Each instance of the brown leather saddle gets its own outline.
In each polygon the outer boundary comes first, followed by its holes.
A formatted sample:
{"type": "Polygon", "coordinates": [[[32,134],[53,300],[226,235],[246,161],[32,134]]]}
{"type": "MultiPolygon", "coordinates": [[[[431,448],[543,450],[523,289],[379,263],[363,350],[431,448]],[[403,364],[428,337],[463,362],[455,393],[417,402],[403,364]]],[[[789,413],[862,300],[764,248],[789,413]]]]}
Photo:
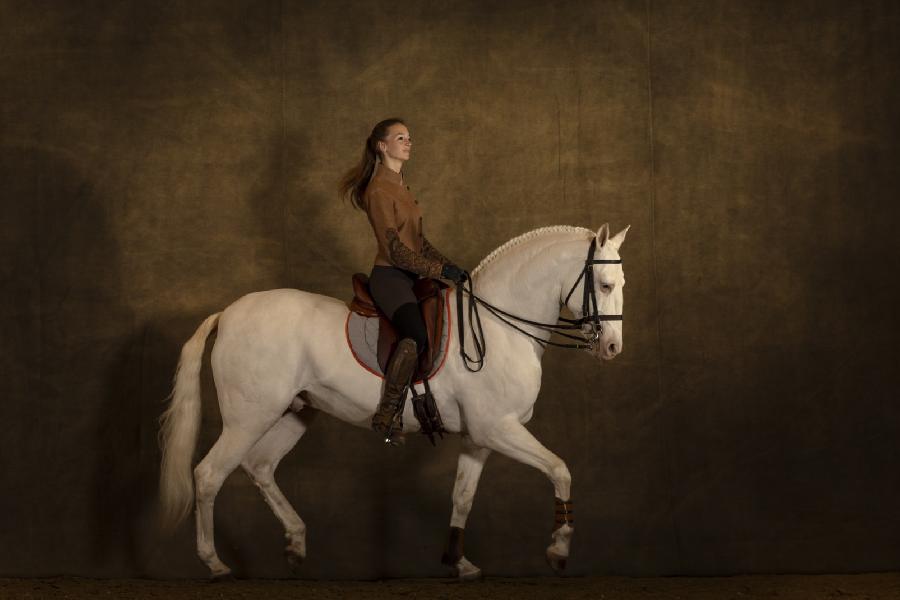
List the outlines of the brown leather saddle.
{"type": "MultiPolygon", "coordinates": [[[[413,291],[418,301],[427,330],[428,340],[428,349],[421,356],[413,377],[413,381],[421,380],[427,377],[433,369],[435,360],[439,353],[444,317],[444,297],[443,290],[450,286],[438,280],[426,278],[421,278],[414,283],[413,291]]],[[[352,276],[354,298],[349,304],[350,310],[366,317],[379,317],[379,330],[377,350],[378,362],[383,372],[386,370],[388,362],[399,340],[397,331],[383,312],[377,308],[370,293],[368,276],[362,273],[357,273],[352,276]]]]}

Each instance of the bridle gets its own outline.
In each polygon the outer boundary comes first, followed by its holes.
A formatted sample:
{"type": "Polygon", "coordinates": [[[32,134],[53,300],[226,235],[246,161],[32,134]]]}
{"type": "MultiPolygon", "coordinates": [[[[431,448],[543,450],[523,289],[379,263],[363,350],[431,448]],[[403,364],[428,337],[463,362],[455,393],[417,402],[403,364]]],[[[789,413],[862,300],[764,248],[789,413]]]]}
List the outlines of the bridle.
{"type": "Polygon", "coordinates": [[[584,279],[582,306],[582,315],[580,319],[557,318],[566,324],[545,324],[518,317],[492,305],[474,294],[471,277],[467,271],[466,276],[469,286],[465,290],[465,282],[457,288],[457,314],[460,354],[468,371],[477,372],[483,368],[487,349],[477,305],[480,304],[504,323],[536,341],[543,346],[550,345],[564,348],[593,350],[603,332],[601,322],[606,321],[622,321],[623,314],[605,315],[599,313],[594,283],[593,264],[622,264],[622,259],[594,259],[596,248],[596,238],[591,240],[583,269],[568,293],[564,302],[567,305],[578,284],[584,279]],[[557,334],[583,343],[558,343],[541,339],[511,322],[507,318],[515,320],[548,332],[557,334]],[[477,358],[473,359],[465,351],[465,344],[463,316],[463,295],[459,290],[469,294],[468,316],[470,328],[477,358]],[[581,329],[582,339],[560,330],[581,329]],[[477,323],[478,334],[474,331],[477,323]],[[470,363],[478,366],[473,369],[470,363]]]}

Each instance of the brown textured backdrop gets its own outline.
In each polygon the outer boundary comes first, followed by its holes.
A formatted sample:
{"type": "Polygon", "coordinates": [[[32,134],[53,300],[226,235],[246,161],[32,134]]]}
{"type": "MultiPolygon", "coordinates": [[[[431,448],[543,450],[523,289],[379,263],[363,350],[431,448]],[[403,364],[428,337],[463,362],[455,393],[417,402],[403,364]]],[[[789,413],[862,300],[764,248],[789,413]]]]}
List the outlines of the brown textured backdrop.
{"type": "MultiPolygon", "coordinates": [[[[371,124],[386,116],[405,116],[416,140],[407,176],[424,207],[430,239],[468,269],[507,238],[545,224],[633,226],[623,251],[628,279],[624,354],[608,365],[550,350],[532,431],[570,464],[579,511],[570,570],[576,574],[709,574],[900,569],[900,503],[897,308],[900,10],[894,2],[474,2],[150,2],[27,3],[2,0],[0,4],[0,191],[2,195],[0,337],[0,575],[206,576],[194,553],[192,525],[166,540],[152,528],[157,470],[156,424],[181,345],[204,317],[252,290],[292,286],[346,299],[350,272],[368,270],[374,247],[365,218],[334,199],[335,180],[357,157],[371,124]]],[[[283,489],[309,525],[309,557],[303,577],[439,576],[458,441],[388,453],[371,434],[322,417],[278,470],[283,489]]],[[[495,455],[489,461],[468,527],[467,554],[489,574],[543,574],[553,490],[539,473],[495,455]]],[[[287,577],[279,525],[245,475],[230,477],[217,502],[217,539],[223,558],[241,575],[287,577]]],[[[217,436],[218,414],[207,371],[201,451],[217,436]]]]}

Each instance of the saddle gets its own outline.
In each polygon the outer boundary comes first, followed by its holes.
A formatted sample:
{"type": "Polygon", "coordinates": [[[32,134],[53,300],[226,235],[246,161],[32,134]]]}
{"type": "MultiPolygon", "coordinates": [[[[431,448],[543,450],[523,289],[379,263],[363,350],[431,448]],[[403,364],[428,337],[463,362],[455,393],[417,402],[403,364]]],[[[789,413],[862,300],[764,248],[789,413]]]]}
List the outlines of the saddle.
{"type": "MultiPolygon", "coordinates": [[[[426,379],[433,369],[435,360],[439,353],[440,339],[443,328],[444,310],[444,296],[441,291],[450,286],[438,280],[423,278],[415,282],[413,291],[418,301],[427,332],[428,342],[428,350],[421,355],[412,379],[414,381],[426,379]]],[[[350,310],[364,316],[379,318],[379,328],[377,354],[379,366],[385,372],[389,360],[399,340],[398,333],[388,318],[376,305],[370,293],[368,276],[362,273],[357,273],[352,276],[354,298],[349,304],[350,310]]]]}
{"type": "MultiPolygon", "coordinates": [[[[418,394],[413,387],[413,412],[420,424],[422,433],[426,435],[434,446],[434,434],[443,438],[444,427],[428,383],[428,377],[431,373],[438,355],[443,328],[444,310],[444,295],[441,291],[449,286],[440,281],[428,278],[416,280],[413,291],[418,301],[427,332],[428,346],[427,351],[421,354],[412,377],[412,381],[421,380],[425,389],[424,394],[418,394]]],[[[350,310],[366,317],[379,317],[379,327],[377,350],[378,363],[383,372],[387,372],[387,364],[399,341],[398,333],[385,314],[377,308],[370,294],[367,274],[357,273],[352,276],[354,298],[349,304],[350,310]]]]}

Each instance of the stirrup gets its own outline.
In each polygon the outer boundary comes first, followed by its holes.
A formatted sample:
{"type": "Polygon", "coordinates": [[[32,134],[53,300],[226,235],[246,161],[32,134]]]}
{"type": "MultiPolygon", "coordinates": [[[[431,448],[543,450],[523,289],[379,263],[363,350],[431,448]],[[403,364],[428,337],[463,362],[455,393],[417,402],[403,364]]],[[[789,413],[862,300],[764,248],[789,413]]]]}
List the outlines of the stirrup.
{"type": "Polygon", "coordinates": [[[435,399],[426,382],[426,391],[419,395],[413,388],[413,396],[412,400],[414,413],[421,426],[421,432],[426,435],[433,446],[436,445],[434,435],[437,434],[443,440],[443,433],[447,433],[436,405],[435,399]]]}
{"type": "Polygon", "coordinates": [[[406,442],[405,435],[401,431],[392,437],[385,437],[384,442],[387,445],[394,447],[404,447],[406,442]]]}

